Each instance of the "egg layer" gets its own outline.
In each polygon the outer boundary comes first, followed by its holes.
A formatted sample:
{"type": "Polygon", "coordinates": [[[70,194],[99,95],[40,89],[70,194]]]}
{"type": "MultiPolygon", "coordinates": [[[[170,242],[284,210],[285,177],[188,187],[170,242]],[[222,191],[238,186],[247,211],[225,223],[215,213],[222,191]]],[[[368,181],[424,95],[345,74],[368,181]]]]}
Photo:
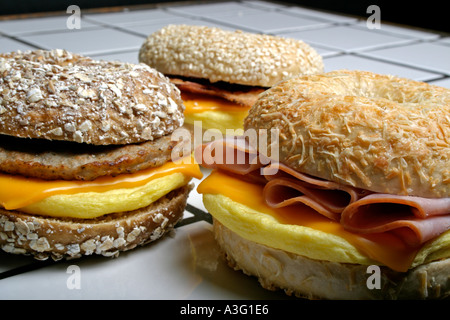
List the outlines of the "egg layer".
{"type": "Polygon", "coordinates": [[[194,99],[184,99],[185,111],[185,123],[193,125],[195,121],[202,121],[202,129],[216,129],[225,134],[227,129],[231,129],[235,130],[239,129],[243,130],[243,120],[248,114],[249,108],[237,105],[237,104],[222,99],[211,97],[198,97],[194,99]]]}
{"type": "Polygon", "coordinates": [[[192,157],[187,161],[174,163],[170,161],[159,167],[145,169],[131,174],[124,174],[114,177],[102,177],[92,181],[44,180],[4,174],[0,174],[0,202],[1,206],[8,210],[17,210],[32,214],[59,217],[65,217],[89,219],[98,217],[109,213],[130,211],[145,207],[172,191],[185,185],[194,177],[199,179],[203,176],[198,165],[192,157]]]}
{"type": "Polygon", "coordinates": [[[33,214],[61,217],[81,218],[86,219],[95,218],[110,213],[130,211],[145,207],[172,191],[187,184],[191,178],[181,173],[175,173],[151,181],[142,186],[131,188],[123,188],[102,192],[87,192],[65,195],[67,194],[54,195],[20,209],[20,211],[33,214]]]}

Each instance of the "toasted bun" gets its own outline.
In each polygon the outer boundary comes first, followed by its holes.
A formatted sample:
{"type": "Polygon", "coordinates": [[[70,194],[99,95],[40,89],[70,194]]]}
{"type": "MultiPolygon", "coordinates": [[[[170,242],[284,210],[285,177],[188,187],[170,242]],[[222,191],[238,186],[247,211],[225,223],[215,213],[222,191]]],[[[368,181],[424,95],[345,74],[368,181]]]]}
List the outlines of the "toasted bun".
{"type": "Polygon", "coordinates": [[[369,278],[372,274],[367,265],[349,264],[312,259],[263,245],[243,238],[223,225],[215,219],[213,219],[215,237],[230,266],[237,270],[242,270],[245,274],[257,277],[260,283],[265,289],[272,290],[282,289],[289,295],[312,299],[337,299],[342,300],[349,299],[353,300],[360,299],[430,299],[445,298],[450,295],[450,284],[447,271],[450,266],[450,259],[440,260],[421,265],[404,273],[393,271],[385,267],[381,267],[380,277],[380,288],[369,288],[368,283],[372,284],[369,278]]]}
{"type": "Polygon", "coordinates": [[[44,260],[50,257],[56,260],[63,258],[76,258],[86,255],[96,254],[106,256],[117,256],[119,252],[129,250],[158,239],[171,230],[183,215],[188,195],[193,186],[189,185],[173,191],[149,206],[135,211],[111,214],[95,219],[61,219],[42,216],[34,216],[19,212],[0,209],[0,246],[4,251],[19,254],[29,254],[40,260],[44,260]]]}
{"type": "Polygon", "coordinates": [[[147,64],[165,74],[207,79],[212,82],[221,81],[238,84],[268,87],[285,78],[300,74],[309,74],[323,71],[323,61],[316,51],[302,41],[274,36],[248,33],[239,31],[232,32],[221,29],[201,26],[169,25],[148,36],[140,50],[139,57],[140,61],[147,64]]]}
{"type": "Polygon", "coordinates": [[[39,50],[28,52],[16,52],[0,55],[0,133],[17,137],[72,141],[100,145],[136,143],[156,139],[170,133],[183,124],[183,114],[184,108],[178,89],[162,74],[147,66],[116,62],[97,61],[61,50],[46,51],[39,50]]]}
{"type": "Polygon", "coordinates": [[[277,85],[263,93],[250,111],[244,123],[244,129],[280,129],[280,147],[279,160],[294,169],[321,178],[381,193],[412,195],[433,198],[450,196],[450,147],[448,140],[450,133],[450,90],[444,88],[402,78],[359,71],[337,71],[329,73],[292,78],[277,85]]]}

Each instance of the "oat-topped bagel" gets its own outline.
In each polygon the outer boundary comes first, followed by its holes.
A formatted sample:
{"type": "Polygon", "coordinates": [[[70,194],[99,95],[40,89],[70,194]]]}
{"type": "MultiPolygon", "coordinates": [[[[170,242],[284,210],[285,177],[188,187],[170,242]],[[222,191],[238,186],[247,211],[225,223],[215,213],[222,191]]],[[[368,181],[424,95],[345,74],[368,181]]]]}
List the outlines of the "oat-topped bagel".
{"type": "Polygon", "coordinates": [[[96,61],[79,55],[75,55],[63,50],[44,51],[10,53],[0,56],[0,133],[25,138],[41,138],[99,144],[117,144],[136,143],[155,139],[170,133],[183,124],[183,113],[184,107],[177,90],[162,74],[147,66],[117,62],[96,61]]]}
{"type": "Polygon", "coordinates": [[[450,196],[450,147],[447,139],[450,134],[450,90],[416,81],[359,71],[336,71],[323,74],[297,77],[278,84],[262,95],[259,100],[250,111],[245,123],[245,128],[263,129],[280,128],[280,161],[299,171],[325,179],[373,191],[393,194],[414,195],[433,198],[450,196]]]}
{"type": "Polygon", "coordinates": [[[158,239],[171,230],[182,217],[189,193],[192,189],[191,180],[202,176],[198,166],[195,162],[174,162],[173,159],[183,156],[184,143],[191,143],[190,131],[184,129],[185,136],[178,134],[175,142],[171,134],[184,123],[183,103],[178,89],[162,74],[148,66],[116,62],[98,61],[62,50],[37,51],[0,54],[0,248],[7,252],[32,255],[39,259],[75,258],[92,254],[111,256],[158,239]]]}
{"type": "Polygon", "coordinates": [[[201,26],[169,25],[150,35],[141,48],[139,56],[141,62],[146,63],[167,75],[173,74],[187,77],[206,78],[213,82],[222,81],[246,85],[268,87],[287,77],[299,74],[320,72],[323,68],[322,58],[309,46],[302,41],[274,36],[237,31],[233,32],[221,29],[201,26]]]}

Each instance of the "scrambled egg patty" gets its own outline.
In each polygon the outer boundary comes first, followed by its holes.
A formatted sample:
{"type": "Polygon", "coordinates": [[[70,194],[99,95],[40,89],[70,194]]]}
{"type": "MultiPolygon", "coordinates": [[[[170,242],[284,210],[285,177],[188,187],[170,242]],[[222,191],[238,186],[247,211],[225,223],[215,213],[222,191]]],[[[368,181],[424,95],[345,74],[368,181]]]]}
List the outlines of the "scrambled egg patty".
{"type": "Polygon", "coordinates": [[[190,113],[185,115],[185,123],[194,125],[194,121],[202,121],[202,127],[204,130],[209,129],[216,129],[225,134],[227,129],[238,130],[238,129],[243,130],[243,122],[244,118],[248,115],[248,110],[233,112],[217,111],[206,111],[195,113],[190,113]]]}
{"type": "Polygon", "coordinates": [[[174,173],[150,181],[144,185],[131,188],[123,188],[112,190],[105,192],[88,192],[72,194],[61,194],[48,197],[28,206],[21,208],[20,211],[32,214],[60,217],[66,217],[87,219],[94,218],[110,213],[119,212],[130,211],[145,207],[151,204],[171,191],[181,187],[189,183],[191,177],[187,176],[182,173],[174,173]]]}

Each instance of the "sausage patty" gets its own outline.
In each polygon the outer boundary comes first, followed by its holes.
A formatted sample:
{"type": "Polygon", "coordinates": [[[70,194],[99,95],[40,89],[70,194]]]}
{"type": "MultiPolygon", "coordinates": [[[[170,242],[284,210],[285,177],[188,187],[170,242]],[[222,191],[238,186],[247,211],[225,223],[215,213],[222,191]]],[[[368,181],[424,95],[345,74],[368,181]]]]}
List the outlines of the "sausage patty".
{"type": "Polygon", "coordinates": [[[171,159],[172,150],[178,142],[171,140],[170,134],[158,139],[136,144],[102,146],[63,141],[53,141],[42,139],[32,139],[18,138],[0,134],[0,171],[13,174],[50,180],[62,179],[67,180],[93,180],[102,176],[114,176],[124,173],[132,173],[146,168],[160,166],[171,159]]]}

